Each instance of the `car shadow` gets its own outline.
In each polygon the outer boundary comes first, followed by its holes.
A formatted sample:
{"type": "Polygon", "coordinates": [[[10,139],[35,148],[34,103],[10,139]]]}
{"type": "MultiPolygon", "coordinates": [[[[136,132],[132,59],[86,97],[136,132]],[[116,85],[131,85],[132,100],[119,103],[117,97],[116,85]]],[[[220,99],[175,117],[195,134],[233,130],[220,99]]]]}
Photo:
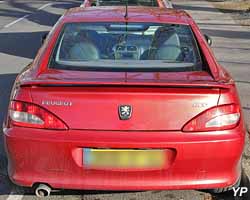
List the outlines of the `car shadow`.
{"type": "MultiPolygon", "coordinates": [[[[1,16],[8,17],[22,17],[25,15],[30,14],[30,16],[26,18],[28,20],[32,22],[36,23],[40,25],[51,26],[55,25],[54,24],[60,16],[61,15],[57,14],[46,11],[46,9],[37,10],[37,8],[32,7],[30,3],[28,2],[13,0],[8,0],[7,3],[10,7],[11,8],[4,8],[0,9],[0,18],[1,16]]],[[[51,5],[53,7],[58,7],[66,10],[70,8],[79,6],[82,1],[80,0],[61,0],[61,1],[51,5]]]]}
{"type": "Polygon", "coordinates": [[[34,58],[37,52],[41,45],[41,39],[44,34],[49,33],[46,31],[40,31],[38,32],[14,32],[0,33],[0,53],[21,57],[32,59],[34,58]]]}
{"type": "MultiPolygon", "coordinates": [[[[26,58],[32,59],[36,56],[37,51],[41,45],[41,39],[44,34],[49,32],[47,31],[25,32],[26,31],[14,32],[8,32],[0,32],[0,53],[26,58]]],[[[0,16],[13,16],[21,17],[27,14],[35,12],[26,19],[40,25],[44,25],[52,27],[57,21],[61,15],[57,14],[51,13],[45,10],[40,10],[38,11],[27,3],[22,2],[18,2],[14,0],[7,1],[13,8],[19,8],[19,10],[0,9],[0,16]]],[[[71,1],[63,0],[59,2],[50,6],[54,7],[67,10],[68,9],[80,5],[80,0],[71,1]]]]}
{"type": "Polygon", "coordinates": [[[18,74],[0,74],[0,126],[2,130],[2,125],[4,117],[7,111],[9,102],[9,97],[11,92],[12,86],[14,82],[17,75],[18,74]]]}
{"type": "MultiPolygon", "coordinates": [[[[6,176],[7,174],[7,168],[6,170],[7,162],[6,157],[4,149],[3,138],[2,129],[2,125],[8,109],[9,99],[12,87],[13,84],[17,75],[18,74],[0,74],[0,176],[6,176]]],[[[3,180],[1,177],[0,180],[3,180]]]]}

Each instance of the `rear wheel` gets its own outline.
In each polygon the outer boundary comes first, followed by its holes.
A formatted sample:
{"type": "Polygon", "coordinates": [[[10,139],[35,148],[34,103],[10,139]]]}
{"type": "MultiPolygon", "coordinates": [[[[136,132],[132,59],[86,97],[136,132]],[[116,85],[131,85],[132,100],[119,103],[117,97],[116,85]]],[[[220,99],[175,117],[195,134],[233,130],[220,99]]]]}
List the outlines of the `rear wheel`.
{"type": "Polygon", "coordinates": [[[242,177],[244,173],[243,172],[243,168],[241,171],[241,174],[237,182],[232,186],[223,188],[219,188],[211,189],[210,192],[213,193],[217,194],[226,192],[232,190],[234,188],[238,188],[241,184],[242,177]]]}
{"type": "Polygon", "coordinates": [[[217,194],[226,192],[232,190],[234,188],[238,188],[240,186],[241,180],[241,176],[236,183],[232,186],[223,188],[216,188],[211,190],[211,193],[213,193],[217,194]]]}
{"type": "Polygon", "coordinates": [[[250,198],[250,181],[248,176],[247,175],[243,169],[242,173],[240,187],[244,187],[248,188],[248,189],[247,193],[243,194],[243,199],[249,200],[250,198]]]}

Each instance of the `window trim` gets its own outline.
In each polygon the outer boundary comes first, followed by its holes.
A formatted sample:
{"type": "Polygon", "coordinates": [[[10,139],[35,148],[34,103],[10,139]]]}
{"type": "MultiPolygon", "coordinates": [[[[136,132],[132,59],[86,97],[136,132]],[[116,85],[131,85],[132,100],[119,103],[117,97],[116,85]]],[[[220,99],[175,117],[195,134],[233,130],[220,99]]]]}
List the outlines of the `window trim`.
{"type": "MultiPolygon", "coordinates": [[[[196,36],[190,24],[169,23],[151,22],[129,22],[130,24],[137,23],[145,23],[159,25],[177,25],[190,27],[189,28],[193,38],[194,44],[196,48],[198,54],[197,58],[199,58],[200,62],[198,62],[194,65],[185,67],[186,68],[191,68],[195,66],[198,66],[196,67],[201,69],[199,70],[194,70],[193,71],[211,71],[206,69],[210,68],[208,66],[207,68],[207,62],[205,61],[203,53],[196,36]],[[204,64],[206,64],[206,66],[205,70],[204,69],[204,64]]],[[[152,70],[144,68],[145,69],[131,68],[122,68],[124,69],[117,68],[113,68],[111,67],[110,69],[106,68],[100,69],[102,67],[98,67],[94,68],[95,67],[88,68],[88,66],[84,67],[84,69],[80,70],[76,70],[70,69],[69,70],[69,66],[63,66],[68,69],[65,70],[76,71],[91,71],[96,72],[94,71],[109,72],[160,72],[185,72],[185,71],[181,70],[179,71],[177,70],[178,68],[174,71],[169,68],[161,69],[163,68],[152,68],[152,70]]],[[[58,49],[58,45],[60,45],[60,39],[63,37],[64,31],[67,25],[72,24],[83,24],[81,23],[88,24],[93,24],[93,22],[92,22],[68,22],[63,24],[59,33],[56,39],[55,45],[54,45],[50,55],[49,60],[47,67],[47,69],[64,70],[59,68],[51,67],[57,64],[53,58],[54,58],[55,50],[58,49]]],[[[125,22],[123,22],[102,21],[104,22],[94,22],[96,24],[115,23],[120,24],[118,23],[122,24],[125,22]]],[[[70,66],[72,68],[77,68],[79,67],[74,67],[70,66]]],[[[187,71],[187,72],[191,72],[192,70],[189,70],[191,71],[187,71]]]]}

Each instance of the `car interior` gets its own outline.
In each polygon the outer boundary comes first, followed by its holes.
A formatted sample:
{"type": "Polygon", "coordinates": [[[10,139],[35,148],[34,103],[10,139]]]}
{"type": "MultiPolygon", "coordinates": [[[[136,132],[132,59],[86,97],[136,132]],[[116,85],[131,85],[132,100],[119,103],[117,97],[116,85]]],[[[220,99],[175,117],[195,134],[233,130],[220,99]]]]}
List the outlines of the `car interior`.
{"type": "Polygon", "coordinates": [[[117,24],[92,25],[90,26],[82,24],[73,25],[73,24],[65,29],[64,33],[62,33],[57,46],[56,55],[56,60],[80,61],[109,59],[110,60],[162,60],[172,62],[190,62],[195,63],[200,60],[198,49],[194,38],[191,31],[188,26],[180,25],[161,25],[133,24],[129,25],[117,24]]]}

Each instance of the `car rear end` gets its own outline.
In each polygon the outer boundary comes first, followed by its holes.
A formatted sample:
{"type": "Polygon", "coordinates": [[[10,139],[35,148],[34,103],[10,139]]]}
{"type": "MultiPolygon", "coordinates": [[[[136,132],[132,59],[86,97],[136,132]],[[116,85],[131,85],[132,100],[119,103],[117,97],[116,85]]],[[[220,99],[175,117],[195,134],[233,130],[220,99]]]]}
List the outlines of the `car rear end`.
{"type": "Polygon", "coordinates": [[[225,97],[217,107],[218,91],[230,92],[230,89],[214,89],[213,93],[208,94],[211,89],[180,88],[176,89],[134,88],[119,89],[110,87],[98,87],[94,88],[78,87],[63,88],[59,87],[37,87],[33,88],[21,88],[19,94],[29,92],[33,100],[19,101],[17,96],[12,103],[10,109],[10,117],[9,126],[4,130],[9,162],[9,175],[14,182],[20,185],[31,186],[35,183],[46,183],[55,188],[128,190],[209,188],[222,187],[235,184],[240,175],[240,163],[244,142],[243,123],[241,119],[233,128],[226,130],[222,127],[209,130],[201,123],[211,124],[222,123],[213,121],[214,115],[208,116],[215,110],[222,113],[221,117],[226,123],[241,114],[238,105],[233,102],[228,102],[225,97]],[[121,121],[118,115],[118,106],[125,102],[134,107],[131,122],[121,121]],[[75,98],[70,98],[71,106],[59,106],[43,105],[41,101],[44,97],[46,92],[47,98],[55,95],[58,102],[50,102],[56,104],[61,104],[60,99],[73,94],[75,98]],[[31,116],[37,116],[44,121],[52,124],[44,128],[39,125],[30,125],[30,120],[24,124],[17,117],[21,112],[25,116],[19,118],[37,118],[31,116]],[[197,93],[208,103],[206,109],[199,103],[192,103],[197,93]],[[207,110],[198,117],[192,120],[183,127],[177,128],[180,124],[184,125],[189,120],[179,120],[180,116],[185,119],[190,119],[202,112],[201,110],[207,110]],[[160,156],[160,159],[147,158],[147,151],[156,151],[155,157],[160,156]],[[112,156],[104,153],[113,150],[126,152],[112,156]],[[53,119],[49,114],[45,115],[48,110],[66,122],[53,119]],[[90,156],[94,156],[95,152],[100,160],[89,163],[90,156]],[[142,150],[145,154],[136,153],[142,150]],[[41,110],[46,109],[43,115],[41,110]],[[199,126],[199,130],[194,129],[199,126]]]}
{"type": "Polygon", "coordinates": [[[239,179],[241,172],[241,159],[244,143],[245,131],[242,112],[235,85],[231,78],[224,69],[219,68],[221,79],[216,81],[208,64],[212,59],[207,46],[195,28],[188,25],[145,22],[117,23],[109,20],[109,22],[91,23],[91,29],[87,22],[63,24],[64,29],[56,28],[52,38],[47,39],[47,46],[53,46],[46,66],[43,64],[47,52],[41,54],[43,59],[38,61],[44,68],[29,67],[20,74],[13,88],[9,110],[4,127],[4,135],[9,164],[8,170],[11,180],[20,186],[31,186],[38,183],[45,183],[54,188],[106,190],[151,190],[174,189],[201,189],[222,188],[234,185],[239,179]],[[98,48],[99,40],[102,45],[98,48]],[[168,37],[166,41],[162,39],[168,37]],[[88,46],[88,50],[83,49],[88,46]]]}

